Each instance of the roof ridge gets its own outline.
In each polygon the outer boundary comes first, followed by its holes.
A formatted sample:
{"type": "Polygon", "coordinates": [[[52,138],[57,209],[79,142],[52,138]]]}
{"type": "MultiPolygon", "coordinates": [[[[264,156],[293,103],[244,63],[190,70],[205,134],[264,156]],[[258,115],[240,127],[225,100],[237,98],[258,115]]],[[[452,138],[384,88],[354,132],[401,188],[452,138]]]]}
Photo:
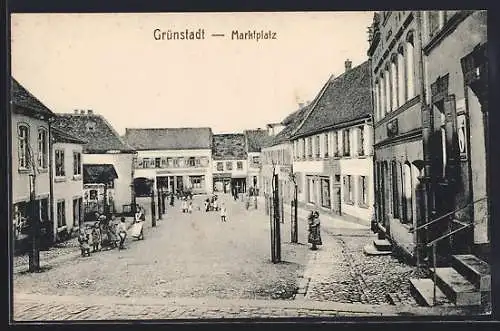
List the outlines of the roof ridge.
{"type": "Polygon", "coordinates": [[[108,122],[106,118],[100,114],[92,114],[95,116],[99,118],[104,121],[105,124],[110,128],[113,133],[123,145],[131,150],[136,150],[126,142],[125,142],[112,125],[108,122]]]}

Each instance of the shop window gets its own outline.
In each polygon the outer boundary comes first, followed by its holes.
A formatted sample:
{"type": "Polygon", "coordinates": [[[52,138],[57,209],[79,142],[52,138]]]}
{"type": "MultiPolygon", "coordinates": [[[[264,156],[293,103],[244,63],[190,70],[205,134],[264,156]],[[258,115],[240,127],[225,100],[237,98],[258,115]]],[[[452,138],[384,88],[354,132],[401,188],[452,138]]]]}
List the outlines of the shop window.
{"type": "Polygon", "coordinates": [[[64,156],[64,150],[56,150],[55,153],[55,175],[58,177],[64,177],[65,175],[64,156]]]}
{"type": "Polygon", "coordinates": [[[191,186],[196,189],[200,189],[203,188],[204,184],[204,176],[190,176],[190,178],[191,186]]]}

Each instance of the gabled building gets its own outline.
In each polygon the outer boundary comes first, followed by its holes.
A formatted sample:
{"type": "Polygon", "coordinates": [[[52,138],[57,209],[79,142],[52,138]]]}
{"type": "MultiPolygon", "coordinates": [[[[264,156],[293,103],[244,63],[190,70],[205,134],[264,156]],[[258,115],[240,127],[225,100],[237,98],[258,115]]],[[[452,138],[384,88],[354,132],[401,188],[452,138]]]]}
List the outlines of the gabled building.
{"type": "Polygon", "coordinates": [[[83,194],[84,188],[82,170],[82,160],[83,146],[87,143],[84,140],[77,138],[66,132],[53,128],[52,131],[52,150],[51,160],[53,160],[51,168],[52,173],[51,175],[53,191],[51,214],[54,220],[53,237],[56,241],[65,239],[74,231],[78,230],[79,226],[83,220],[83,194]]]}
{"type": "Polygon", "coordinates": [[[248,166],[247,179],[247,188],[253,188],[255,193],[257,194],[261,187],[261,182],[259,178],[262,164],[261,163],[261,152],[263,147],[270,143],[273,137],[269,135],[267,130],[258,129],[256,130],[245,130],[244,133],[246,141],[247,151],[248,160],[247,161],[248,166]]]}
{"type": "Polygon", "coordinates": [[[65,132],[69,132],[74,136],[80,139],[87,141],[83,148],[83,153],[82,164],[112,164],[118,176],[114,183],[114,204],[110,206],[110,212],[121,213],[133,202],[132,181],[134,174],[133,164],[136,153],[134,149],[124,141],[111,125],[103,116],[96,114],[91,110],[75,110],[74,113],[64,114],[59,114],[55,120],[53,126],[65,132]]]}
{"type": "Polygon", "coordinates": [[[154,181],[154,189],[174,192],[191,191],[195,194],[207,194],[212,192],[212,132],[210,128],[200,127],[202,128],[168,128],[126,129],[125,140],[137,150],[137,160],[135,164],[134,178],[138,179],[145,178],[154,181]]]}
{"type": "Polygon", "coordinates": [[[292,134],[292,139],[294,155],[293,168],[299,187],[298,201],[304,207],[343,216],[347,218],[369,224],[372,214],[373,199],[372,134],[372,100],[369,62],[365,62],[351,69],[351,63],[348,59],[345,63],[346,72],[335,78],[331,77],[311,104],[306,115],[292,134]]]}
{"type": "Polygon", "coordinates": [[[50,166],[50,120],[55,114],[13,78],[11,78],[11,99],[10,104],[11,124],[10,122],[12,157],[11,161],[12,201],[12,216],[13,236],[15,240],[15,248],[29,236],[29,212],[30,194],[33,193],[33,201],[36,214],[40,221],[42,229],[50,236],[53,227],[50,209],[51,189],[50,166]]]}
{"type": "Polygon", "coordinates": [[[227,193],[231,193],[234,188],[239,193],[246,193],[247,185],[247,176],[248,166],[247,151],[245,135],[240,133],[230,134],[213,134],[212,154],[213,162],[213,175],[214,191],[227,193]]]}

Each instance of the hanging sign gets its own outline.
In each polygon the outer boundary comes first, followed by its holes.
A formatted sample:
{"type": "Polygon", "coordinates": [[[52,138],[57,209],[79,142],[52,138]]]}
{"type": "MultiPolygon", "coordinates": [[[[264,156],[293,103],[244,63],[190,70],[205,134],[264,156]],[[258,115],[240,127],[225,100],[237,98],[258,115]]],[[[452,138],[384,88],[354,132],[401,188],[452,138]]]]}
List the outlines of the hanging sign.
{"type": "Polygon", "coordinates": [[[458,142],[459,147],[460,159],[463,161],[467,160],[467,153],[468,155],[467,146],[468,138],[466,122],[466,118],[465,114],[457,115],[457,117],[458,142]]]}

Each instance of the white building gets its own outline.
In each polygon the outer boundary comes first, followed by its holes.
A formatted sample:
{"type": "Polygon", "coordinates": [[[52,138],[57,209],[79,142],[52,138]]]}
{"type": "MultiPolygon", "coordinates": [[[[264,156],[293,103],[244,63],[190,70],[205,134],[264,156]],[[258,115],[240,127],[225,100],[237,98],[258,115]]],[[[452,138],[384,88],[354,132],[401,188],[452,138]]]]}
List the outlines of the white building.
{"type": "Polygon", "coordinates": [[[217,192],[232,193],[233,188],[239,193],[246,192],[247,186],[248,162],[247,156],[245,135],[237,133],[235,134],[215,134],[213,137],[212,154],[213,162],[213,174],[214,188],[217,192]]]}
{"type": "Polygon", "coordinates": [[[248,166],[247,177],[247,188],[252,188],[256,191],[253,192],[259,192],[262,184],[260,178],[262,164],[261,161],[261,154],[262,148],[271,142],[274,136],[268,134],[268,130],[256,129],[258,130],[248,130],[244,131],[246,141],[247,153],[247,162],[248,166]]]}
{"type": "Polygon", "coordinates": [[[134,178],[145,178],[153,180],[155,189],[164,189],[171,192],[184,191],[191,191],[195,194],[208,194],[212,192],[212,159],[211,155],[212,141],[212,132],[210,128],[162,128],[132,129],[126,128],[125,141],[137,150],[137,160],[135,164],[134,178]]]}
{"type": "Polygon", "coordinates": [[[352,69],[350,61],[346,61],[346,72],[336,78],[332,78],[327,82],[311,105],[308,113],[294,132],[292,137],[294,154],[293,169],[297,177],[299,189],[298,202],[307,208],[335,214],[368,224],[372,215],[374,198],[373,194],[372,137],[372,98],[370,90],[370,67],[368,61],[352,69]]]}
{"type": "Polygon", "coordinates": [[[53,164],[51,168],[53,184],[53,196],[52,215],[54,215],[53,233],[55,238],[65,239],[72,231],[77,230],[80,224],[83,220],[83,187],[82,160],[83,146],[86,142],[58,129],[53,128],[51,137],[53,142],[52,155],[53,164]]]}

